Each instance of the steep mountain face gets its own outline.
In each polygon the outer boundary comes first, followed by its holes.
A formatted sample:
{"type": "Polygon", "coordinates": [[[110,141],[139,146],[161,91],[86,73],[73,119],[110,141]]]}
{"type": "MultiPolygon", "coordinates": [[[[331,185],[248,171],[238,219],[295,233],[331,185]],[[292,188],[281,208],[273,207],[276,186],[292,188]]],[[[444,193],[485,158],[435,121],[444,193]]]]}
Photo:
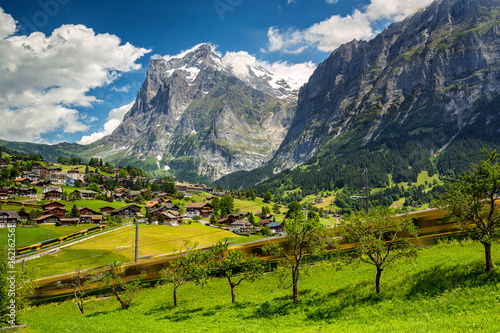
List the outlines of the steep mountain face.
{"type": "Polygon", "coordinates": [[[130,111],[126,114],[123,122],[110,136],[99,141],[95,146],[99,147],[97,154],[115,162],[126,162],[140,165],[147,170],[163,169],[184,178],[192,179],[198,174],[214,179],[238,170],[250,170],[260,166],[271,158],[281,143],[291,123],[295,110],[294,100],[297,94],[285,82],[277,80],[272,74],[263,69],[249,67],[247,75],[238,75],[207,45],[202,45],[181,57],[153,59],[145,80],[130,111]]]}
{"type": "Polygon", "coordinates": [[[299,94],[297,111],[289,131],[272,163],[275,173],[302,163],[326,148],[332,154],[337,154],[339,149],[358,149],[372,143],[381,145],[388,140],[395,140],[400,134],[411,135],[426,131],[432,142],[427,148],[437,154],[444,150],[472,126],[479,126],[484,135],[499,136],[499,109],[483,108],[500,93],[500,0],[438,0],[425,9],[399,23],[393,24],[371,41],[354,41],[340,47],[318,66],[306,85],[302,87],[299,94]]]}
{"type": "Polygon", "coordinates": [[[371,41],[353,41],[338,48],[322,63],[318,66],[306,85],[300,89],[296,114],[282,144],[271,161],[251,172],[240,172],[221,178],[217,184],[228,187],[243,187],[254,186],[264,194],[269,188],[276,193],[300,187],[304,193],[310,194],[322,190],[332,190],[346,186],[359,189],[364,186],[361,174],[365,167],[369,167],[371,181],[380,186],[387,186],[392,182],[415,181],[419,171],[437,172],[452,177],[484,157],[480,152],[481,148],[500,149],[500,0],[438,0],[429,6],[401,22],[393,24],[371,41]]]}

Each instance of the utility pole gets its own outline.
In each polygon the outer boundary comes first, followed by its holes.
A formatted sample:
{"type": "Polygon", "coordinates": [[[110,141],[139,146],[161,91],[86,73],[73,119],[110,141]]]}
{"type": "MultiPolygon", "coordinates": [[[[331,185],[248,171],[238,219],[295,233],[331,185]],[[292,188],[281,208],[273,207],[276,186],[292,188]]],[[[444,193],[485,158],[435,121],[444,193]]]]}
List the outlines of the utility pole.
{"type": "Polygon", "coordinates": [[[136,229],[135,246],[135,263],[139,262],[138,261],[138,220],[136,223],[136,229]]]}

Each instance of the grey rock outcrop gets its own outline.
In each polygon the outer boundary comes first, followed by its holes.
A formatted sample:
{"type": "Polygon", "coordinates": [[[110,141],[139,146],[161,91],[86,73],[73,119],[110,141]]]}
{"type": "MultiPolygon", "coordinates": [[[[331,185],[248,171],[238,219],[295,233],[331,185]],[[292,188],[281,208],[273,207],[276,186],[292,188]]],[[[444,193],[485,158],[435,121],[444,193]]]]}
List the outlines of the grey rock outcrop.
{"type": "MultiPolygon", "coordinates": [[[[326,146],[350,145],[360,147],[376,140],[381,140],[409,128],[430,128],[440,126],[447,128],[436,143],[444,149],[461,130],[473,124],[483,110],[477,108],[478,100],[490,101],[500,93],[500,0],[439,0],[401,22],[393,24],[371,41],[353,41],[338,48],[322,63],[318,66],[306,85],[301,88],[298,99],[297,111],[289,131],[273,161],[274,172],[293,167],[306,161],[326,146]]],[[[481,115],[491,120],[500,117],[496,114],[481,115]]]]}
{"type": "Polygon", "coordinates": [[[138,165],[149,171],[156,169],[168,170],[173,174],[177,170],[189,169],[200,175],[214,179],[235,171],[244,170],[251,170],[260,166],[272,157],[284,138],[295,112],[295,105],[289,102],[293,92],[273,89],[267,82],[265,77],[249,76],[244,80],[235,76],[230,67],[224,65],[221,58],[207,45],[202,45],[179,58],[161,58],[153,59],[144,82],[138,93],[135,103],[129,112],[125,115],[123,123],[108,137],[98,143],[103,147],[98,154],[116,163],[135,160],[145,162],[138,165]]]}

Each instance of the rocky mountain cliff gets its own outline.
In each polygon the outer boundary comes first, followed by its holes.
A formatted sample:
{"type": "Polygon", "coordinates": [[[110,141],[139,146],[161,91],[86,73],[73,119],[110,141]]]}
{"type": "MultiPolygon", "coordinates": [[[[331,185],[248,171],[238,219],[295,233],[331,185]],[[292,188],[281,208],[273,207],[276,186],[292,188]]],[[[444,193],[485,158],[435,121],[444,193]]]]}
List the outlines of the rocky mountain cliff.
{"type": "Polygon", "coordinates": [[[280,145],[291,123],[295,110],[296,93],[283,80],[276,80],[271,73],[261,68],[248,68],[248,76],[237,75],[209,45],[204,44],[182,56],[153,59],[144,82],[138,93],[136,101],[132,108],[125,116],[123,123],[108,137],[95,144],[94,153],[117,163],[125,162],[139,165],[149,171],[162,169],[191,180],[199,175],[214,179],[238,170],[251,170],[260,166],[271,158],[280,145]]]}
{"type": "Polygon", "coordinates": [[[354,141],[361,147],[370,142],[393,136],[397,130],[409,131],[434,128],[432,135],[436,136],[436,150],[443,149],[466,127],[483,118],[487,119],[487,125],[500,114],[485,114],[475,106],[478,99],[491,100],[500,93],[500,9],[498,0],[439,0],[413,16],[391,26],[371,41],[354,41],[338,48],[317,68],[307,84],[300,90],[296,115],[281,148],[276,155],[277,171],[302,163],[313,156],[324,146],[333,140],[354,141]]]}
{"type": "MultiPolygon", "coordinates": [[[[272,160],[265,167],[245,176],[253,181],[242,184],[249,186],[285,169],[305,163],[309,173],[313,170],[324,176],[315,164],[364,149],[389,152],[388,146],[399,145],[398,157],[409,160],[410,142],[415,141],[427,158],[445,155],[440,154],[466,141],[476,140],[476,146],[500,143],[500,111],[498,107],[500,98],[500,0],[437,0],[426,8],[401,22],[393,24],[371,41],[353,41],[338,48],[323,62],[319,65],[307,83],[300,89],[296,114],[284,141],[272,160]]],[[[243,175],[238,174],[231,178],[223,179],[223,184],[233,183],[243,175]]]]}

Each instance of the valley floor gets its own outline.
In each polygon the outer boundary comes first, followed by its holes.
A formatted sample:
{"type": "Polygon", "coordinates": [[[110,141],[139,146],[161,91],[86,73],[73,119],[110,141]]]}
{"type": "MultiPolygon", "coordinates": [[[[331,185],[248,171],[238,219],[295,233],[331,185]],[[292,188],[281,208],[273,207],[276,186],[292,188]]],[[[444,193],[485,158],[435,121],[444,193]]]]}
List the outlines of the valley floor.
{"type": "Polygon", "coordinates": [[[366,264],[358,264],[337,260],[318,264],[311,267],[299,286],[300,294],[299,304],[293,305],[290,288],[286,290],[278,288],[277,272],[269,273],[253,283],[246,281],[236,288],[236,305],[231,304],[230,290],[226,279],[213,279],[204,286],[188,284],[178,288],[179,307],[172,307],[172,286],[151,287],[140,292],[128,310],[122,310],[114,297],[95,298],[91,297],[85,302],[85,314],[81,315],[73,299],[60,303],[53,303],[36,306],[19,314],[20,322],[29,324],[21,332],[222,332],[500,332],[500,243],[493,245],[494,271],[484,274],[484,250],[480,244],[472,241],[446,241],[434,246],[420,249],[417,258],[398,262],[384,270],[381,281],[382,295],[376,295],[374,290],[375,268],[366,264]]]}

